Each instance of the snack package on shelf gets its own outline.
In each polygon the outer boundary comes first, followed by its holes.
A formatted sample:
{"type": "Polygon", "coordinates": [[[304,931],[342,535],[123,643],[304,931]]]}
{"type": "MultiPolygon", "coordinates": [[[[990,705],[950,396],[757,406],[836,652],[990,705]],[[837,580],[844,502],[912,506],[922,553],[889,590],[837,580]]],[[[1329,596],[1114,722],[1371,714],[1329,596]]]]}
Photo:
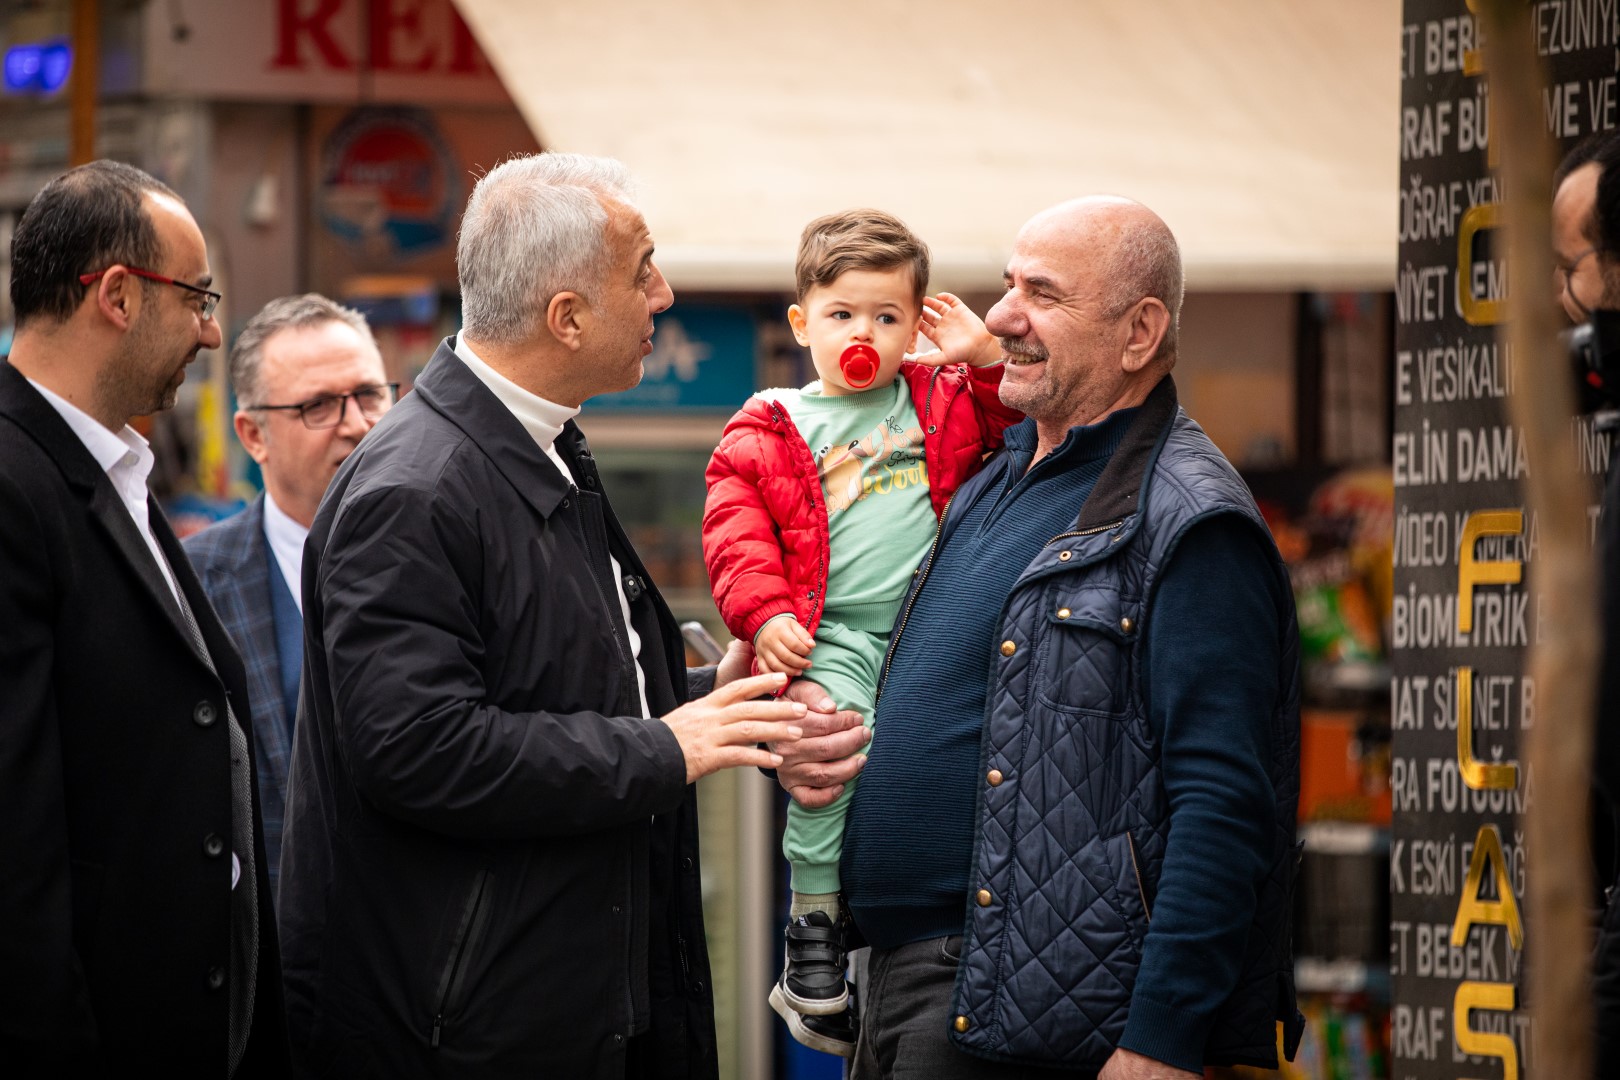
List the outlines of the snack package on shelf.
{"type": "Polygon", "coordinates": [[[1365,710],[1306,708],[1301,711],[1301,785],[1298,816],[1301,822],[1345,822],[1388,827],[1392,816],[1392,797],[1390,785],[1391,747],[1388,721],[1365,710]]]}
{"type": "Polygon", "coordinates": [[[1291,574],[1301,634],[1301,657],[1310,696],[1319,701],[1365,700],[1383,693],[1387,686],[1387,629],[1392,603],[1392,561],[1393,483],[1388,469],[1352,469],[1331,476],[1314,489],[1297,517],[1276,501],[1261,501],[1260,506],[1291,574]]]}
{"type": "Polygon", "coordinates": [[[1336,533],[1355,573],[1362,578],[1381,621],[1389,620],[1393,597],[1393,560],[1394,495],[1393,476],[1388,466],[1348,470],[1331,478],[1318,487],[1310,500],[1309,515],[1313,522],[1336,533]]]}
{"type": "Polygon", "coordinates": [[[1332,664],[1369,664],[1381,658],[1383,651],[1378,619],[1368,588],[1346,551],[1335,551],[1324,555],[1311,557],[1296,565],[1292,571],[1304,659],[1308,662],[1332,664]]]}

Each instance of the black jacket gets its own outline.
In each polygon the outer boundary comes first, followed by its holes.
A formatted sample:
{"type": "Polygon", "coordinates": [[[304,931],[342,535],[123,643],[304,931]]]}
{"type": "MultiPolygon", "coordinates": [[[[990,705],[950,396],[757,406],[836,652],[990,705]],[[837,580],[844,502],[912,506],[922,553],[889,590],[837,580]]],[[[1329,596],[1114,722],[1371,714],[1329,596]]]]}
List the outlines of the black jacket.
{"type": "MultiPolygon", "coordinates": [[[[149,498],[150,526],[199,625],[218,675],[195,650],[167,582],[106,474],[66,422],[15,368],[0,361],[0,1072],[9,1077],[123,1076],[220,1077],[226,1075],[231,902],[231,804],[227,698],[244,726],[251,718],[241,663],[160,511],[149,498]]],[[[260,937],[254,1028],[238,1077],[286,1075],[287,1061],[274,924],[255,797],[253,805],[260,937]]]]}
{"type": "Polygon", "coordinates": [[[1595,851],[1599,889],[1610,889],[1607,907],[1599,928],[1593,961],[1595,1030],[1597,1034],[1593,1075],[1604,1079],[1620,1075],[1620,874],[1616,874],[1616,849],[1620,835],[1620,432],[1611,432],[1611,454],[1603,490],[1598,547],[1602,577],[1600,618],[1601,642],[1593,763],[1595,804],[1593,820],[1597,843],[1603,849],[1595,851]]]}
{"type": "Polygon", "coordinates": [[[387,414],[338,473],[315,520],[304,557],[305,674],[290,777],[279,901],[295,1059],[316,1076],[621,1078],[629,1060],[650,1063],[645,1075],[706,1078],[717,1073],[699,888],[696,803],[677,741],[661,721],[640,719],[636,679],[608,555],[621,562],[654,717],[671,710],[688,692],[678,629],[609,508],[582,434],[570,423],[557,442],[578,483],[567,485],[518,422],[444,344],[407,398],[387,414]]]}

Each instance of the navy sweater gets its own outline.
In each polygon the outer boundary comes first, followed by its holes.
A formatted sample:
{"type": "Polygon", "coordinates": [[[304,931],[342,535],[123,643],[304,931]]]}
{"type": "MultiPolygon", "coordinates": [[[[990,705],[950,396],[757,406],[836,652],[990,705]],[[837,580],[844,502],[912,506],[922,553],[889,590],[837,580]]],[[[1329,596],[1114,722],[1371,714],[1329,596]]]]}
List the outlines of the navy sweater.
{"type": "MultiPolygon", "coordinates": [[[[1172,832],[1122,1046],[1183,1068],[1199,1072],[1210,1019],[1236,982],[1258,881],[1265,873],[1275,801],[1264,763],[1269,760],[1268,721],[1277,690],[1280,616],[1288,601],[1252,524],[1218,518],[1193,526],[1170,559],[1143,621],[1142,679],[1172,811],[1172,832]]],[[[1007,431],[1007,451],[989,466],[1001,472],[973,504],[953,508],[927,581],[916,597],[882,689],[868,761],[850,806],[841,874],[850,911],[869,942],[880,949],[962,932],[968,898],[985,700],[1005,602],[1020,572],[1050,538],[1069,529],[1136,411],[1126,409],[1093,426],[1073,429],[1058,449],[1029,470],[1036,438],[1032,421],[1007,431]]]]}

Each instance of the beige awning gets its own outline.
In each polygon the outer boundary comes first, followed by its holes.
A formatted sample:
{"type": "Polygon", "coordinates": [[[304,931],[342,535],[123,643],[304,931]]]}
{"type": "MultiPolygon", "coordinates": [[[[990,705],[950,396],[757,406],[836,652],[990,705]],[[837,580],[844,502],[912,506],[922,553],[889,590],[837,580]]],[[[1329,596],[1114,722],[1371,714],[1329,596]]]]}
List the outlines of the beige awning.
{"type": "Polygon", "coordinates": [[[933,247],[937,284],[963,289],[996,285],[1018,226],[1035,210],[1080,193],[1109,192],[1136,197],[1161,213],[1181,239],[1191,288],[1389,288],[1396,263],[1401,8],[1398,0],[1282,3],[1277,0],[864,0],[602,0],[592,3],[527,0],[455,0],[543,146],[618,157],[639,176],[661,265],[677,288],[790,288],[796,236],[811,217],[868,204],[898,213],[933,247]]]}

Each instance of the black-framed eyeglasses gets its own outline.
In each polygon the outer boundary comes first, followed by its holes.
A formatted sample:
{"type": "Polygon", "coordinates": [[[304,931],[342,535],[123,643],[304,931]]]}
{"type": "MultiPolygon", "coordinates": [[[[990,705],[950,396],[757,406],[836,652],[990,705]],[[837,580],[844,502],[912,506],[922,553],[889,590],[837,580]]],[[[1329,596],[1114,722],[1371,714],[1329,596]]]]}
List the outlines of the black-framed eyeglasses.
{"type": "Polygon", "coordinates": [[[243,407],[250,411],[296,411],[305,426],[312,430],[328,429],[339,425],[345,416],[348,401],[352,399],[361,415],[369,420],[376,421],[398,400],[399,383],[387,383],[361,387],[342,395],[323,395],[301,403],[282,405],[249,405],[243,407]]]}
{"type": "Polygon", "coordinates": [[[1573,298],[1572,285],[1572,277],[1577,272],[1582,261],[1597,253],[1597,248],[1593,246],[1583,250],[1567,263],[1555,266],[1555,285],[1561,286],[1561,291],[1569,293],[1573,298]]]}
{"type": "MultiPolygon", "coordinates": [[[[126,272],[138,277],[164,284],[175,286],[202,297],[200,312],[202,318],[206,320],[212,317],[222,298],[221,293],[145,269],[125,266],[126,272]]],[[[87,286],[106,274],[111,268],[100,271],[79,275],[80,284],[87,286]]]]}

